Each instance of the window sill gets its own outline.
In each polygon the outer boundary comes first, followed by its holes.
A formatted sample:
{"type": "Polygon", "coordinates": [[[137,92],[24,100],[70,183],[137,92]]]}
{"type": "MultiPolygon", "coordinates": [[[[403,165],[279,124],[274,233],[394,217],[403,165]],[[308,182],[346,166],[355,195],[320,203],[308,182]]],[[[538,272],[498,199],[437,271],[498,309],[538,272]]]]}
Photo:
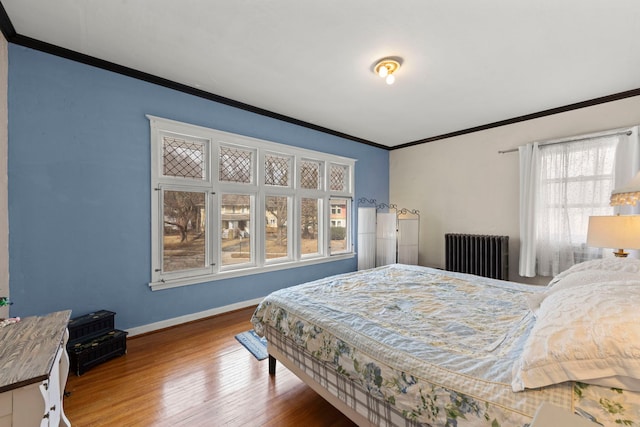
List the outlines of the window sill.
{"type": "Polygon", "coordinates": [[[154,291],[167,289],[228,279],[276,271],[283,270],[336,261],[350,259],[355,257],[355,253],[348,253],[346,254],[335,255],[328,257],[306,259],[301,261],[281,263],[264,266],[225,271],[214,274],[186,278],[167,281],[153,282],[149,283],[149,287],[154,291]]]}

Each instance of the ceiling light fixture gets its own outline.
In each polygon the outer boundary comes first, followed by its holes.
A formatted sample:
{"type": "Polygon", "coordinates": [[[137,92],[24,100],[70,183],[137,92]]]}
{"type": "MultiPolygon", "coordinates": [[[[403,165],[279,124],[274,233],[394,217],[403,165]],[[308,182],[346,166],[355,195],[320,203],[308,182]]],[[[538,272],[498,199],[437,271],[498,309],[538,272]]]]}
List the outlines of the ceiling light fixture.
{"type": "Polygon", "coordinates": [[[395,78],[394,73],[400,68],[401,62],[400,58],[385,58],[378,61],[374,66],[374,71],[379,77],[384,78],[387,84],[390,85],[395,82],[395,78]]]}

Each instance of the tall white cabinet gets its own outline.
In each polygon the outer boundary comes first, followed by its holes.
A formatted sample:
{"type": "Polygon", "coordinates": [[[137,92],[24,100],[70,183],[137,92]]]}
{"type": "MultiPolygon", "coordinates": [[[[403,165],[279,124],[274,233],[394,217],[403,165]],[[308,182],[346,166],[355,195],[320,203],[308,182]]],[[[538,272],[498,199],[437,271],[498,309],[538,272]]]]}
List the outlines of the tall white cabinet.
{"type": "Polygon", "coordinates": [[[66,343],[68,338],[67,325],[72,311],[66,310],[43,316],[29,317],[0,329],[0,427],[70,427],[70,423],[63,411],[63,396],[69,369],[69,360],[66,350],[66,343]]]}

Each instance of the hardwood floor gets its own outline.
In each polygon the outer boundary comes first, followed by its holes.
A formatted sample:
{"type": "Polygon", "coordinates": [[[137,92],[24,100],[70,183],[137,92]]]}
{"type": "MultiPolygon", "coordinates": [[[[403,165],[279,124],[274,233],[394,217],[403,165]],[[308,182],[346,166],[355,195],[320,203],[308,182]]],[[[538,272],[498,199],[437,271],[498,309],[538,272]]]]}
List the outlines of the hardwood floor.
{"type": "Polygon", "coordinates": [[[248,308],[156,332],[131,338],[127,342],[127,354],[93,368],[80,377],[70,373],[66,389],[71,394],[64,399],[65,412],[73,427],[126,426],[286,426],[355,426],[352,422],[303,383],[282,365],[278,363],[275,378],[268,375],[268,360],[258,361],[234,339],[235,334],[251,329],[250,318],[254,308],[248,308]]]}

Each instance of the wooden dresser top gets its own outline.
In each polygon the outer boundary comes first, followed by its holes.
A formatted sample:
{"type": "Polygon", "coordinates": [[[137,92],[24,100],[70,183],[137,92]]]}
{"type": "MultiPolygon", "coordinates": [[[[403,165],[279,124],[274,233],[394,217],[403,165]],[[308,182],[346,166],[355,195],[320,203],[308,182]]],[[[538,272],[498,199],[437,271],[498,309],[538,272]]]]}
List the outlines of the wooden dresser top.
{"type": "Polygon", "coordinates": [[[71,313],[70,309],[42,316],[24,317],[20,322],[0,328],[0,392],[6,391],[44,380],[48,377],[53,365],[57,351],[61,344],[71,313]]]}

